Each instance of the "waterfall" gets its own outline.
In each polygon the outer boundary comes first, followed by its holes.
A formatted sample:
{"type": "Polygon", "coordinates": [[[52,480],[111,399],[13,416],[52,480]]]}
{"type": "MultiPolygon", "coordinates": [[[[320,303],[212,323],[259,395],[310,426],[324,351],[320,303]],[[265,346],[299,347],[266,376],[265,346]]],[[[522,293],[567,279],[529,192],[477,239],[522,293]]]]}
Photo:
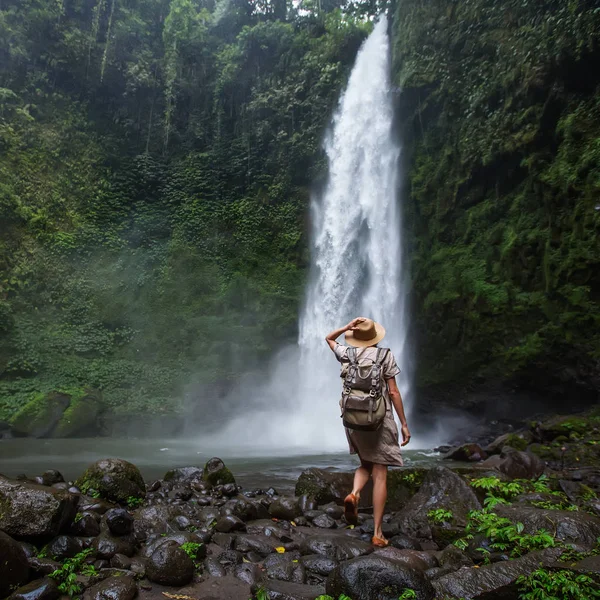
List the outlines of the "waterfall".
{"type": "MultiPolygon", "coordinates": [[[[318,452],[347,449],[338,403],[341,393],[339,365],[325,342],[326,334],[357,316],[370,317],[382,323],[388,332],[382,346],[391,348],[401,369],[405,372],[405,294],[401,284],[401,228],[397,197],[400,151],[392,133],[393,111],[390,84],[390,53],[386,18],[382,17],[359,51],[345,91],[341,97],[324,145],[328,160],[328,181],[322,192],[312,195],[311,270],[306,297],[300,321],[298,347],[284,351],[272,366],[269,382],[258,394],[263,402],[272,404],[270,412],[246,415],[227,428],[241,446],[294,448],[318,452]]],[[[399,382],[401,391],[406,392],[408,380],[400,375],[399,382]]]]}

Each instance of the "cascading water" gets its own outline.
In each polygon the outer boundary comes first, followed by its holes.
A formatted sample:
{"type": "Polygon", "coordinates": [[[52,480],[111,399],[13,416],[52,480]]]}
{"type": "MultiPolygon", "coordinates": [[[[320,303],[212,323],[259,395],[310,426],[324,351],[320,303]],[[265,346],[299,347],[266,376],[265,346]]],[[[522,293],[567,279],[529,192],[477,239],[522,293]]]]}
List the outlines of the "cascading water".
{"type": "MultiPolygon", "coordinates": [[[[400,368],[404,371],[405,313],[405,296],[401,283],[401,229],[396,194],[398,188],[399,150],[392,133],[393,111],[389,77],[390,65],[387,20],[382,16],[358,53],[346,90],[340,100],[325,146],[329,167],[329,180],[323,192],[312,197],[312,268],[306,299],[301,318],[298,348],[284,352],[274,364],[269,383],[257,393],[270,410],[238,419],[227,428],[240,446],[294,448],[319,452],[344,449],[346,445],[338,404],[341,392],[339,365],[323,339],[326,334],[357,316],[367,316],[381,322],[388,332],[384,344],[393,350],[400,368]]],[[[406,392],[406,377],[400,377],[401,390],[406,392]]]]}

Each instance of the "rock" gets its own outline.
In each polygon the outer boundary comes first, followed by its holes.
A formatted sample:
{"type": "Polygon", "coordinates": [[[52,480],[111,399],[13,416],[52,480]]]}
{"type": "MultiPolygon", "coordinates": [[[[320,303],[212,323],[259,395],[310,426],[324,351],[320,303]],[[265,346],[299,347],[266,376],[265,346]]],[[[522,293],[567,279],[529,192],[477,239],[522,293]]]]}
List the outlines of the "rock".
{"type": "Polygon", "coordinates": [[[263,575],[261,569],[257,564],[249,563],[234,565],[232,573],[235,577],[248,584],[253,586],[263,581],[263,575]]]}
{"type": "Polygon", "coordinates": [[[384,548],[376,549],[373,554],[374,555],[389,559],[399,563],[403,564],[412,569],[423,572],[427,570],[438,566],[438,561],[434,556],[424,551],[410,550],[402,550],[389,546],[384,548]]]}
{"type": "Polygon", "coordinates": [[[96,434],[96,422],[98,417],[102,410],[102,394],[97,390],[82,390],[78,393],[70,396],[69,404],[57,424],[52,434],[53,437],[60,438],[79,436],[83,434],[96,434]]]}
{"type": "Polygon", "coordinates": [[[243,498],[238,498],[227,501],[220,510],[220,515],[225,516],[230,514],[235,516],[245,522],[261,518],[268,518],[269,516],[268,510],[258,502],[253,502],[243,498]]]}
{"type": "Polygon", "coordinates": [[[190,484],[193,482],[202,481],[204,472],[202,468],[193,466],[188,467],[181,467],[169,470],[164,476],[164,481],[190,484]]]}
{"type": "Polygon", "coordinates": [[[179,532],[164,536],[155,536],[152,541],[148,541],[147,545],[141,552],[141,556],[144,558],[150,558],[154,552],[162,546],[169,543],[173,543],[179,546],[188,543],[200,545],[197,550],[197,558],[201,559],[206,556],[206,547],[202,541],[202,538],[194,532],[179,532]]]}
{"type": "Polygon", "coordinates": [[[320,555],[317,554],[313,555],[302,556],[299,561],[307,570],[322,576],[327,576],[339,565],[339,561],[320,555]]]}
{"type": "Polygon", "coordinates": [[[0,598],[6,597],[14,590],[28,581],[29,573],[29,563],[26,555],[24,551],[18,543],[6,533],[0,531],[0,598]]]}
{"type": "MultiPolygon", "coordinates": [[[[266,597],[270,600],[314,600],[325,593],[325,589],[321,586],[317,586],[273,580],[265,581],[261,586],[265,591],[266,597]]],[[[258,586],[252,586],[253,593],[256,593],[258,586]]]]}
{"type": "Polygon", "coordinates": [[[489,455],[497,454],[501,453],[502,449],[507,446],[520,451],[525,451],[527,447],[533,440],[533,435],[529,430],[517,433],[507,433],[498,437],[485,448],[485,452],[489,455]]]}
{"type": "Polygon", "coordinates": [[[50,435],[56,426],[70,402],[70,396],[59,392],[51,392],[48,394],[39,393],[29,402],[18,411],[11,421],[12,431],[15,435],[40,438],[50,435]]]}
{"type": "Polygon", "coordinates": [[[51,579],[45,576],[45,578],[35,580],[19,588],[9,596],[9,600],[56,600],[61,594],[56,583],[51,579]]]}
{"type": "Polygon", "coordinates": [[[266,574],[269,579],[275,579],[283,581],[292,581],[298,583],[304,583],[305,577],[305,566],[298,562],[299,556],[297,553],[286,553],[284,554],[271,555],[264,561],[263,566],[266,570],[266,574]]]}
{"type": "Polygon", "coordinates": [[[306,494],[304,494],[299,497],[298,501],[298,505],[301,512],[303,514],[308,511],[316,510],[318,506],[316,501],[306,494]]]}
{"type": "Polygon", "coordinates": [[[107,511],[103,517],[103,519],[111,533],[117,536],[127,535],[132,532],[134,519],[129,513],[128,511],[122,508],[114,508],[107,511]]]}
{"type": "Polygon", "coordinates": [[[459,461],[478,462],[487,459],[487,453],[477,444],[468,443],[451,449],[441,458],[446,459],[459,461]]]}
{"type": "Polygon", "coordinates": [[[48,575],[52,573],[61,567],[61,564],[51,559],[47,558],[42,558],[35,556],[31,556],[28,560],[29,565],[31,569],[36,576],[43,576],[48,575]]]}
{"type": "Polygon", "coordinates": [[[110,567],[118,569],[129,570],[132,563],[132,559],[122,554],[116,553],[110,560],[110,567]]]}
{"type": "Polygon", "coordinates": [[[83,595],[83,600],[133,600],[136,596],[138,592],[137,586],[133,577],[125,575],[126,576],[109,577],[86,590],[83,595]]]}
{"type": "MultiPolygon", "coordinates": [[[[396,548],[400,549],[417,550],[421,550],[421,544],[416,540],[402,534],[398,534],[393,536],[389,538],[389,545],[396,548]]],[[[384,530],[384,536],[386,533],[384,530]]]]}
{"type": "Polygon", "coordinates": [[[133,556],[135,552],[135,544],[133,536],[120,536],[118,537],[112,536],[108,533],[103,533],[94,539],[92,546],[98,558],[110,560],[114,556],[117,554],[122,554],[129,557],[133,556]]]}
{"type": "Polygon", "coordinates": [[[278,539],[285,543],[286,542],[292,542],[291,532],[289,524],[283,523],[277,523],[270,520],[262,519],[246,524],[246,530],[248,534],[257,535],[264,535],[268,537],[273,537],[278,539]]]}
{"type": "Polygon", "coordinates": [[[406,589],[412,589],[415,593],[416,600],[433,600],[435,596],[435,591],[423,573],[410,568],[403,564],[380,556],[373,555],[355,558],[341,564],[332,571],[327,580],[326,587],[327,594],[335,598],[345,594],[354,600],[397,600],[406,589]]]}
{"type": "Polygon", "coordinates": [[[135,465],[122,459],[109,458],[100,460],[90,466],[82,476],[77,480],[76,485],[85,493],[92,489],[97,491],[103,498],[117,502],[126,503],[131,499],[143,499],[145,495],[145,484],[141,474],[135,465]]]}
{"type": "Polygon", "coordinates": [[[169,541],[156,549],[148,560],[146,567],[146,576],[150,581],[164,585],[181,586],[186,585],[191,582],[195,569],[192,559],[179,546],[175,541],[169,541]]]}
{"type": "Polygon", "coordinates": [[[206,559],[204,565],[206,570],[210,576],[215,577],[225,577],[227,573],[226,572],[225,568],[221,565],[217,559],[210,557],[206,559]]]}
{"type": "Polygon", "coordinates": [[[229,533],[233,531],[241,531],[246,529],[246,525],[242,520],[237,517],[233,515],[227,515],[229,516],[222,517],[218,520],[215,526],[215,530],[222,533],[229,533]]]}
{"type": "Polygon", "coordinates": [[[338,520],[342,518],[344,511],[343,507],[334,503],[330,503],[320,507],[321,510],[334,519],[338,520]]]}
{"type": "Polygon", "coordinates": [[[514,523],[521,522],[524,526],[524,533],[533,534],[538,530],[543,529],[555,535],[556,541],[575,544],[588,551],[595,547],[597,539],[600,535],[600,518],[593,516],[582,511],[569,511],[541,509],[526,506],[508,505],[497,505],[495,511],[499,516],[507,518],[514,523]]]}
{"type": "Polygon", "coordinates": [[[464,567],[453,573],[441,576],[432,583],[439,598],[464,598],[470,600],[494,598],[518,598],[514,584],[518,577],[528,575],[540,567],[550,567],[563,550],[557,549],[547,549],[547,550],[532,552],[520,558],[476,567],[464,567]]]}
{"type": "Polygon", "coordinates": [[[175,528],[169,523],[182,513],[180,507],[170,506],[150,506],[137,509],[134,513],[134,520],[133,529],[136,540],[142,541],[152,534],[158,534],[174,532],[175,528]]]}
{"type": "Polygon", "coordinates": [[[482,467],[494,468],[512,479],[536,479],[544,473],[545,469],[545,463],[537,456],[528,452],[523,452],[505,448],[499,458],[495,456],[482,463],[482,467]]]}
{"type": "Polygon", "coordinates": [[[229,483],[224,485],[223,484],[222,492],[224,496],[228,497],[232,497],[236,495],[237,495],[238,491],[237,485],[234,483],[229,483]]]}
{"type": "Polygon", "coordinates": [[[330,502],[341,503],[352,488],[353,482],[353,473],[335,473],[316,468],[309,468],[301,473],[295,487],[295,495],[300,497],[304,495],[318,504],[322,504],[330,502]]]}
{"type": "Polygon", "coordinates": [[[454,523],[463,527],[467,521],[468,513],[472,510],[481,510],[481,505],[470,486],[458,475],[443,467],[435,467],[429,471],[419,490],[396,516],[392,521],[397,523],[404,534],[412,537],[429,539],[433,536],[427,514],[431,510],[442,508],[452,512],[454,523]]]}
{"type": "Polygon", "coordinates": [[[100,525],[96,516],[90,512],[83,513],[77,513],[68,530],[71,535],[87,537],[94,537],[100,534],[100,525]]]}
{"type": "Polygon", "coordinates": [[[325,529],[331,529],[336,527],[336,523],[333,518],[326,514],[321,514],[312,521],[314,526],[325,529]]]}
{"type": "Polygon", "coordinates": [[[447,567],[454,571],[464,566],[468,567],[473,566],[473,561],[467,554],[451,543],[439,555],[438,560],[440,567],[447,567]]]}
{"type": "Polygon", "coordinates": [[[64,483],[65,481],[63,475],[59,471],[55,470],[47,470],[42,474],[41,479],[41,484],[47,486],[51,486],[57,483],[64,483]]]}
{"type": "Polygon", "coordinates": [[[262,556],[266,556],[275,551],[275,548],[280,545],[277,541],[270,537],[258,535],[252,535],[243,534],[236,536],[233,548],[239,552],[245,553],[253,550],[262,556]]]}
{"type": "Polygon", "coordinates": [[[296,498],[282,497],[272,502],[269,508],[269,514],[275,518],[290,521],[292,521],[300,512],[296,498]]]}
{"type": "Polygon", "coordinates": [[[16,537],[36,537],[40,536],[51,537],[56,536],[67,525],[71,523],[76,513],[78,497],[66,491],[58,490],[44,486],[12,480],[0,476],[0,529],[16,537]]]}
{"type": "Polygon", "coordinates": [[[83,550],[84,547],[81,538],[64,535],[60,535],[49,542],[46,547],[48,556],[62,563],[65,559],[73,557],[83,550]]]}
{"type": "Polygon", "coordinates": [[[215,457],[211,459],[205,464],[203,477],[203,479],[212,485],[221,485],[231,483],[235,483],[235,479],[232,473],[225,465],[221,459],[215,457]]]}
{"type": "Polygon", "coordinates": [[[300,550],[303,555],[313,554],[317,554],[340,561],[344,561],[371,553],[374,549],[372,545],[361,540],[349,536],[338,534],[323,534],[309,537],[302,541],[300,546],[300,550]]]}

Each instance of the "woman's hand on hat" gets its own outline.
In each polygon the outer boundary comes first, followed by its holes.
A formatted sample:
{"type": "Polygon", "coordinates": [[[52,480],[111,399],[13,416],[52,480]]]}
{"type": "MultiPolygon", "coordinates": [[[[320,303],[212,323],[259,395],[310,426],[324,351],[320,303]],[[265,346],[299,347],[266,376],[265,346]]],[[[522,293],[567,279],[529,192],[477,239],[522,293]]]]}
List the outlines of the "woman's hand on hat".
{"type": "Polygon", "coordinates": [[[362,317],[358,317],[349,322],[345,327],[346,331],[352,331],[356,330],[358,325],[366,320],[366,318],[362,317]]]}

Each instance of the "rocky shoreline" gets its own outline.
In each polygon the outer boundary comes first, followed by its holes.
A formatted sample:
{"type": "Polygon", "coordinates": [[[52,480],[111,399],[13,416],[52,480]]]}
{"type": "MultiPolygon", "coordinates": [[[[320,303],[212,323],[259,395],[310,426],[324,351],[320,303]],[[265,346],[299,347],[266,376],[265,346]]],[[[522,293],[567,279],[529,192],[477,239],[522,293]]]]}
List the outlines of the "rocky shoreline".
{"type": "Polygon", "coordinates": [[[483,448],[471,443],[448,452],[473,461],[492,456],[471,466],[393,469],[390,473],[388,511],[383,528],[390,541],[388,548],[376,549],[370,543],[373,527],[368,489],[361,499],[359,525],[353,529],[343,521],[342,499],[351,485],[352,474],[309,468],[298,479],[294,496],[279,495],[276,489],[245,490],[236,484],[235,476],[218,457],[202,466],[175,467],[158,480],[145,482],[136,466],[121,459],[104,459],[92,464],[76,481],[66,482],[58,471],[48,471],[37,477],[0,478],[0,596],[14,600],[52,600],[70,596],[93,600],[172,599],[309,600],[348,597],[353,600],[546,598],[586,598],[598,593],[600,577],[600,471],[594,459],[599,434],[595,414],[532,423],[529,429],[505,435],[483,448]],[[542,586],[547,596],[526,595],[542,586]],[[535,449],[544,447],[545,460],[535,449]]]}

